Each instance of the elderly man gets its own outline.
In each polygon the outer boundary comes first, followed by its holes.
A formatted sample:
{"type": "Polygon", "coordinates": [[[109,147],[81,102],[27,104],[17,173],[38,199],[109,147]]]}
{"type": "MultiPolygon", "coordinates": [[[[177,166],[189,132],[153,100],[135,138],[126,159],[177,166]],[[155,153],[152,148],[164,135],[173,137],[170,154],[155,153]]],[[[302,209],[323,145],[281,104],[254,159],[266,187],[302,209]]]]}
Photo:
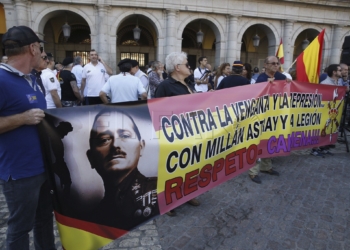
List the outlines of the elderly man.
{"type": "Polygon", "coordinates": [[[156,185],[157,187],[157,178],[154,177],[148,178],[141,174],[138,169],[139,160],[143,155],[146,144],[142,137],[137,125],[132,117],[123,110],[114,108],[106,108],[96,115],[90,134],[90,148],[86,153],[92,168],[101,176],[105,189],[104,197],[96,209],[93,214],[94,222],[105,225],[115,227],[126,230],[129,230],[154,216],[159,214],[156,185]]]}
{"type": "Polygon", "coordinates": [[[90,52],[90,63],[86,64],[83,69],[82,79],[81,84],[81,92],[84,97],[85,101],[85,105],[102,104],[99,94],[103,86],[113,72],[112,70],[103,59],[99,57],[97,52],[93,48],[90,52]],[[86,87],[86,92],[84,91],[86,87]],[[86,93],[86,96],[83,94],[86,93]]]}
{"type": "MultiPolygon", "coordinates": [[[[183,52],[174,52],[169,54],[166,58],[166,67],[169,75],[167,79],[160,83],[155,93],[155,98],[162,97],[167,97],[187,94],[191,94],[196,93],[193,84],[186,82],[185,79],[191,74],[189,65],[187,59],[187,54],[183,52]]],[[[193,200],[188,201],[188,204],[195,206],[199,206],[200,202],[196,199],[191,199],[193,200]]],[[[170,216],[175,216],[176,214],[175,210],[171,210],[166,214],[170,216]]]]}
{"type": "MultiPolygon", "coordinates": [[[[286,80],[286,76],[279,72],[279,64],[280,66],[279,59],[275,56],[270,56],[265,59],[265,72],[261,73],[257,79],[256,83],[265,82],[272,82],[275,80],[286,80]]],[[[257,161],[256,165],[249,170],[249,175],[252,181],[256,183],[261,184],[261,181],[259,175],[259,171],[263,173],[272,175],[277,176],[279,176],[279,173],[272,168],[272,163],[271,158],[262,158],[259,163],[257,161]]]]}
{"type": "Polygon", "coordinates": [[[55,63],[53,55],[51,53],[47,53],[47,57],[49,62],[46,69],[42,70],[41,78],[43,86],[44,86],[46,95],[45,94],[45,98],[47,103],[47,108],[49,109],[58,108],[62,107],[61,102],[61,87],[59,82],[58,81],[54,72],[54,69],[55,63]]]}
{"type": "Polygon", "coordinates": [[[0,180],[7,203],[9,212],[6,248],[12,250],[29,249],[29,233],[33,228],[34,234],[34,244],[36,249],[55,249],[53,230],[53,213],[52,202],[46,177],[38,132],[36,126],[44,117],[43,109],[46,109],[46,101],[35,81],[35,77],[30,74],[31,70],[39,67],[42,61],[41,54],[43,50],[40,44],[42,40],[29,28],[25,26],[17,26],[9,29],[2,37],[3,46],[9,58],[8,64],[1,64],[0,71],[0,180]]]}
{"type": "Polygon", "coordinates": [[[80,56],[76,56],[74,59],[74,64],[71,72],[75,75],[77,83],[77,85],[79,89],[81,88],[81,84],[83,71],[83,61],[81,57],[80,56]]]}
{"type": "Polygon", "coordinates": [[[110,77],[106,83],[102,88],[99,95],[104,104],[108,103],[107,95],[110,96],[112,103],[132,101],[137,101],[139,96],[141,96],[141,99],[146,100],[147,98],[147,94],[140,79],[130,74],[132,70],[132,59],[124,59],[119,62],[118,66],[121,73],[118,75],[110,77]]]}

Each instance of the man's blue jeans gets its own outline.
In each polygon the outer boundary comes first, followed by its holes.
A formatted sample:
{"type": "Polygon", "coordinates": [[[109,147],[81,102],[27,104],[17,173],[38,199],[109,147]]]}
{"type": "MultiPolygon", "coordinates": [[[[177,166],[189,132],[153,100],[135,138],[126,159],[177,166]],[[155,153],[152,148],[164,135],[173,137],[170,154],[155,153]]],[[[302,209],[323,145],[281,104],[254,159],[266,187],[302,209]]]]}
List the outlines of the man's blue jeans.
{"type": "Polygon", "coordinates": [[[56,249],[54,244],[53,223],[53,213],[52,200],[45,173],[36,176],[15,180],[11,179],[7,181],[0,180],[0,183],[3,187],[3,192],[5,196],[10,214],[8,221],[8,226],[6,244],[8,250],[24,250],[29,249],[29,233],[33,228],[34,232],[34,242],[36,250],[51,250],[56,249]]]}

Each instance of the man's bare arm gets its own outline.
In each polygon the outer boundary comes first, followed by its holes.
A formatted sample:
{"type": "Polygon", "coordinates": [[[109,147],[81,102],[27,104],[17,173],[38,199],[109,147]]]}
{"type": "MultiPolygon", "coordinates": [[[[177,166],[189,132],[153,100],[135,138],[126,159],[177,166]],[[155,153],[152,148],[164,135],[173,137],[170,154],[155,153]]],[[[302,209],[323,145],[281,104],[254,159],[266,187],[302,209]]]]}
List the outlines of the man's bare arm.
{"type": "Polygon", "coordinates": [[[52,97],[54,103],[56,107],[57,108],[61,108],[62,106],[60,98],[58,94],[57,90],[51,90],[50,93],[52,97]]]}
{"type": "Polygon", "coordinates": [[[70,84],[74,93],[75,97],[76,96],[80,102],[81,101],[83,100],[82,96],[79,91],[79,88],[77,86],[77,82],[75,81],[70,81],[70,84]]]}
{"type": "Polygon", "coordinates": [[[106,93],[102,91],[100,91],[99,95],[101,99],[104,104],[108,104],[108,101],[106,93]]]}
{"type": "Polygon", "coordinates": [[[143,100],[147,100],[147,93],[145,92],[143,93],[142,93],[140,97],[142,101],[143,100]]]}
{"type": "Polygon", "coordinates": [[[0,134],[13,130],[21,126],[26,125],[35,125],[41,122],[41,121],[45,116],[43,110],[39,109],[31,109],[22,113],[4,117],[0,117],[0,134]]]}
{"type": "Polygon", "coordinates": [[[100,61],[104,66],[107,72],[107,74],[111,76],[113,74],[113,70],[106,64],[104,60],[100,58],[100,61]]]}

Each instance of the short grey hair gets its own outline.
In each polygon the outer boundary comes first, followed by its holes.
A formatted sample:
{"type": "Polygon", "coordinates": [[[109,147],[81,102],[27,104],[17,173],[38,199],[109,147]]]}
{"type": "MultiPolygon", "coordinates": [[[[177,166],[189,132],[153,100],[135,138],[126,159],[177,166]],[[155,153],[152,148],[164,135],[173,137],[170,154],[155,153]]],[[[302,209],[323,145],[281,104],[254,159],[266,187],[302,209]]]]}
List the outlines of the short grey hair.
{"type": "Polygon", "coordinates": [[[187,54],[184,52],[172,52],[167,56],[165,60],[166,62],[166,67],[168,74],[171,74],[174,70],[175,72],[175,66],[182,63],[183,61],[187,59],[187,54]]]}
{"type": "Polygon", "coordinates": [[[80,56],[76,56],[74,59],[74,65],[79,65],[81,63],[82,59],[80,56]]]}
{"type": "Polygon", "coordinates": [[[159,61],[154,61],[152,64],[152,70],[156,70],[160,65],[163,65],[163,63],[159,61]]]}

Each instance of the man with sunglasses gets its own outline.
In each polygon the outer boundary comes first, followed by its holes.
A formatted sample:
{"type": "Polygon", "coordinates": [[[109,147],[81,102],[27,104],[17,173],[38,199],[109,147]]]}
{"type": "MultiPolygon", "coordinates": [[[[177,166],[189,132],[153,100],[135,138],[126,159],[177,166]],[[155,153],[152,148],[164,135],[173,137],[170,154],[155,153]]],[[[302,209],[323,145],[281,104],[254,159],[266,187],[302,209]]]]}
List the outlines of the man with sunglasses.
{"type": "Polygon", "coordinates": [[[280,72],[279,73],[279,68],[280,64],[279,59],[275,56],[270,56],[266,58],[264,62],[265,66],[265,72],[261,73],[258,77],[256,81],[256,83],[265,82],[269,81],[270,82],[277,80],[285,80],[286,78],[287,77],[280,72]]]}
{"type": "MultiPolygon", "coordinates": [[[[280,66],[279,59],[275,56],[270,56],[265,59],[265,72],[260,74],[258,78],[257,79],[256,83],[267,82],[272,82],[278,80],[286,80],[286,76],[279,72],[279,64],[280,66]]],[[[272,168],[272,163],[271,158],[261,158],[260,161],[256,163],[256,165],[249,170],[249,176],[253,182],[260,184],[261,184],[261,181],[259,176],[259,172],[276,176],[279,176],[279,173],[272,168]]]]}
{"type": "Polygon", "coordinates": [[[29,28],[25,26],[17,26],[9,29],[2,37],[2,43],[9,60],[7,64],[0,64],[0,183],[5,196],[9,212],[7,235],[5,248],[10,250],[29,249],[29,233],[33,228],[34,234],[34,244],[36,249],[55,249],[53,230],[53,213],[52,202],[45,171],[38,132],[36,126],[45,116],[43,111],[46,107],[46,101],[35,80],[35,76],[29,74],[33,68],[39,68],[45,58],[41,58],[43,51],[40,45],[43,41],[29,28]]]}
{"type": "Polygon", "coordinates": [[[338,85],[338,81],[342,76],[342,72],[341,68],[339,64],[332,64],[327,67],[327,75],[326,79],[321,82],[320,84],[334,85],[338,85]]]}

